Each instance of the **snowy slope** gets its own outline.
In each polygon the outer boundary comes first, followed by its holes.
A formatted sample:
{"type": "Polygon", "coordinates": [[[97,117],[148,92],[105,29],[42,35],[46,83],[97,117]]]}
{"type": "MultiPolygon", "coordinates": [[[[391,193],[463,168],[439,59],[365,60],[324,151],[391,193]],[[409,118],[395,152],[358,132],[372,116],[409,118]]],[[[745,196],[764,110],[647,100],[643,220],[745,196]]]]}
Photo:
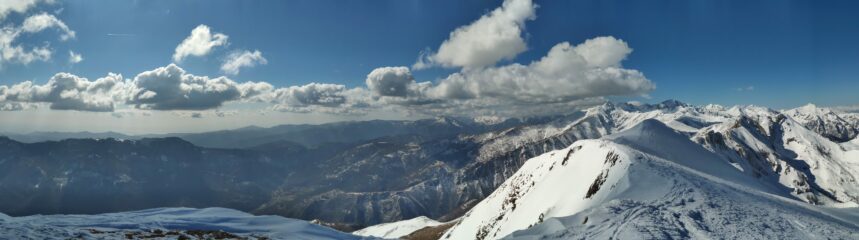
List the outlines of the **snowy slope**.
{"type": "Polygon", "coordinates": [[[394,222],[375,225],[354,232],[351,234],[362,236],[369,236],[390,239],[396,239],[407,235],[425,227],[437,226],[443,224],[445,224],[426,217],[422,216],[416,218],[394,222]]]}
{"type": "Polygon", "coordinates": [[[846,150],[859,150],[859,136],[856,137],[856,138],[848,142],[842,143],[841,142],[842,147],[846,150]]]}
{"type": "MultiPolygon", "coordinates": [[[[203,209],[183,208],[158,208],[146,210],[127,212],[92,215],[38,215],[22,217],[10,217],[0,214],[0,239],[67,239],[74,238],[97,239],[116,239],[125,238],[128,233],[134,236],[151,236],[156,231],[165,233],[176,232],[189,236],[193,236],[194,230],[221,230],[236,236],[254,239],[264,237],[272,239],[362,239],[360,237],[341,232],[328,228],[303,221],[275,216],[256,216],[236,210],[221,208],[207,208],[203,209]]],[[[166,235],[165,238],[178,238],[180,235],[166,235]]]]}
{"type": "Polygon", "coordinates": [[[444,234],[446,239],[495,239],[507,236],[526,239],[547,238],[643,239],[652,238],[811,238],[822,236],[849,239],[859,237],[859,214],[856,209],[831,209],[815,207],[798,201],[778,188],[742,172],[715,154],[689,140],[687,136],[674,130],[655,120],[645,120],[640,124],[622,132],[597,140],[582,140],[565,149],[547,153],[526,162],[519,171],[501,185],[498,189],[468,212],[459,223],[444,234]]]}

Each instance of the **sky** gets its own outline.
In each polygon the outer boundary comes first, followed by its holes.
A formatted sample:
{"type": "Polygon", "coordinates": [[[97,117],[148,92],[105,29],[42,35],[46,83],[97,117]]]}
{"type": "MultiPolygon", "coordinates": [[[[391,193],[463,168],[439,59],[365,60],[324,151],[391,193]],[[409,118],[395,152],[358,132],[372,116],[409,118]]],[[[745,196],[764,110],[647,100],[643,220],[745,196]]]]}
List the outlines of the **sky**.
{"type": "Polygon", "coordinates": [[[377,119],[411,119],[448,115],[508,117],[564,113],[606,101],[659,102],[670,98],[693,104],[760,105],[782,110],[810,103],[825,106],[856,106],[859,102],[859,27],[859,3],[852,1],[538,1],[523,0],[411,1],[71,1],[9,0],[0,6],[0,132],[61,131],[116,131],[130,134],[209,131],[247,126],[377,119]]]}

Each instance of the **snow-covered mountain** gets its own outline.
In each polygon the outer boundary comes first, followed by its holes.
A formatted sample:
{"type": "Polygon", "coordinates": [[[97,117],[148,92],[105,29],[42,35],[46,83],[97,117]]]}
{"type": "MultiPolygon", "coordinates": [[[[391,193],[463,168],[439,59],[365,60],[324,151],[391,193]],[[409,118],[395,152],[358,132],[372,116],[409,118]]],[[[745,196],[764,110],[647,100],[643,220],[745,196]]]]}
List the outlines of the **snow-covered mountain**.
{"type": "Polygon", "coordinates": [[[859,135],[859,114],[853,113],[840,112],[827,108],[821,108],[813,104],[809,104],[804,106],[784,111],[784,113],[807,128],[821,135],[834,141],[841,142],[849,141],[855,138],[859,135]]]}
{"type": "Polygon", "coordinates": [[[22,217],[10,217],[0,213],[0,239],[240,239],[305,239],[309,240],[322,239],[365,239],[365,237],[355,236],[332,229],[303,221],[275,216],[256,216],[236,210],[221,208],[196,209],[192,208],[159,208],[137,211],[91,215],[38,215],[22,217]]]}
{"type": "Polygon", "coordinates": [[[550,151],[566,148],[579,140],[596,139],[630,129],[648,119],[657,119],[741,172],[792,197],[809,203],[835,207],[848,207],[857,204],[855,152],[859,147],[859,136],[847,142],[833,137],[831,129],[848,129],[836,127],[812,128],[792,112],[811,112],[805,115],[837,120],[826,126],[856,126],[859,120],[852,114],[826,110],[817,111],[775,110],[752,106],[725,107],[716,105],[696,106],[670,100],[657,104],[609,103],[557,116],[502,119],[481,119],[441,118],[412,121],[380,121],[354,122],[313,126],[305,125],[242,129],[175,138],[128,140],[68,140],[27,144],[0,138],[0,211],[13,215],[44,213],[95,213],[178,206],[204,207],[213,206],[227,207],[257,214],[269,214],[308,220],[315,219],[343,230],[355,230],[366,226],[424,216],[443,222],[458,218],[508,180],[530,159],[550,151]],[[241,149],[206,148],[189,144],[196,142],[218,146],[244,144],[241,149]],[[104,197],[92,193],[97,188],[104,197]]]}
{"type": "Polygon", "coordinates": [[[791,118],[777,112],[759,108],[757,114],[746,114],[732,120],[704,128],[691,138],[735,166],[740,171],[749,174],[763,181],[782,186],[790,190],[791,194],[809,203],[836,206],[855,207],[859,205],[859,152],[855,149],[849,150],[843,146],[850,143],[836,143],[806,128],[791,118]]]}
{"type": "Polygon", "coordinates": [[[856,239],[859,235],[859,211],[855,208],[838,209],[819,207],[799,201],[781,186],[747,173],[719,155],[690,140],[689,135],[668,127],[660,121],[648,119],[629,129],[595,140],[581,140],[566,148],[546,153],[528,161],[494,192],[468,212],[459,223],[444,234],[443,239],[495,239],[505,237],[516,239],[610,239],[718,238],[731,239],[741,238],[762,239],[810,239],[819,238],[856,239]]]}
{"type": "Polygon", "coordinates": [[[353,232],[353,235],[378,237],[388,239],[397,239],[403,237],[426,227],[432,227],[445,224],[423,216],[416,218],[394,222],[380,224],[364,228],[360,230],[353,232]]]}

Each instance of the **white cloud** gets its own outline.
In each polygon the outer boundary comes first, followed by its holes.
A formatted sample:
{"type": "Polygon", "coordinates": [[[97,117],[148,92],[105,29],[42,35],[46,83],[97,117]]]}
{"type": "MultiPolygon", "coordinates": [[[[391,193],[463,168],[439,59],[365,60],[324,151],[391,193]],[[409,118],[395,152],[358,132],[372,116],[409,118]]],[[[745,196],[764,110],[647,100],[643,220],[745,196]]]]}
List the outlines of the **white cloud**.
{"type": "Polygon", "coordinates": [[[345,85],[316,83],[312,83],[302,86],[292,86],[275,90],[274,94],[276,101],[299,107],[314,105],[325,106],[337,106],[345,103],[346,99],[343,93],[346,89],[345,85]]]}
{"type": "MultiPolygon", "coordinates": [[[[647,94],[656,87],[640,71],[622,68],[621,63],[632,50],[624,41],[609,37],[597,37],[575,46],[565,42],[556,45],[542,58],[527,65],[513,63],[505,66],[468,69],[452,74],[435,84],[427,82],[416,83],[405,80],[411,77],[390,77],[397,87],[392,89],[415,89],[410,91],[391,91],[397,93],[387,95],[408,96],[412,101],[393,101],[389,98],[384,102],[404,105],[409,111],[422,112],[438,112],[442,110],[453,110],[468,114],[476,113],[475,110],[502,111],[508,114],[517,114],[523,111],[530,113],[541,111],[558,111],[558,107],[568,108],[573,103],[589,103],[607,96],[626,96],[647,94]]],[[[368,88],[374,89],[373,81],[368,77],[368,88]]],[[[391,74],[389,69],[382,68],[374,70],[391,74]]],[[[401,70],[406,75],[407,71],[401,70]]]]}
{"type": "Polygon", "coordinates": [[[525,41],[522,37],[525,21],[536,18],[535,11],[537,6],[530,0],[505,0],[502,6],[483,16],[476,21],[468,25],[460,27],[450,33],[449,38],[443,42],[436,53],[423,52],[417,63],[412,66],[417,69],[421,69],[434,65],[439,65],[447,67],[480,68],[493,65],[501,60],[512,59],[527,49],[525,41]]]}
{"type": "Polygon", "coordinates": [[[229,74],[236,75],[240,73],[240,68],[247,67],[253,67],[259,64],[263,65],[267,64],[267,60],[263,57],[261,52],[257,50],[251,52],[246,50],[244,51],[240,51],[234,52],[228,55],[223,63],[220,68],[222,72],[229,74]]]}
{"type": "Polygon", "coordinates": [[[255,102],[269,101],[270,99],[269,94],[275,89],[272,85],[266,82],[255,82],[249,81],[237,85],[238,90],[241,94],[241,99],[248,101],[257,101],[255,102]]]}
{"type": "Polygon", "coordinates": [[[481,115],[519,115],[557,113],[604,101],[606,96],[631,96],[647,94],[656,87],[640,71],[623,68],[621,63],[632,51],[626,42],[612,37],[596,37],[574,46],[566,42],[557,44],[542,58],[527,65],[514,63],[505,66],[464,69],[436,82],[417,82],[407,67],[384,67],[375,69],[367,76],[366,83],[371,96],[370,107],[394,108],[412,114],[481,115]]]}
{"type": "Polygon", "coordinates": [[[34,6],[39,2],[45,2],[41,0],[0,0],[0,20],[3,20],[10,12],[25,13],[29,9],[34,6]]]}
{"type": "Polygon", "coordinates": [[[41,13],[36,15],[30,16],[26,18],[21,27],[21,30],[24,32],[31,33],[40,32],[46,29],[53,28],[59,29],[62,33],[60,39],[64,41],[66,40],[75,38],[76,34],[75,31],[71,30],[64,22],[58,19],[53,15],[45,13],[41,13]]]}
{"type": "Polygon", "coordinates": [[[359,87],[348,89],[345,85],[318,83],[310,83],[305,85],[280,88],[274,90],[265,98],[274,105],[269,109],[282,112],[305,113],[322,113],[342,115],[362,115],[367,113],[370,109],[374,108],[371,94],[367,89],[359,87]]]}
{"type": "Polygon", "coordinates": [[[69,63],[74,64],[81,62],[83,59],[82,55],[78,53],[76,53],[70,50],[69,53],[69,63]]]}
{"type": "Polygon", "coordinates": [[[172,58],[174,62],[181,62],[186,56],[205,56],[215,47],[226,45],[228,42],[228,36],[221,33],[212,33],[209,27],[201,24],[192,30],[190,35],[179,44],[176,48],[172,58]]]}
{"type": "Polygon", "coordinates": [[[206,76],[198,76],[186,73],[184,69],[173,64],[138,74],[131,83],[132,87],[127,103],[141,109],[166,110],[200,110],[220,107],[224,102],[238,100],[243,96],[239,84],[225,77],[210,78],[206,76]]]}
{"type": "Polygon", "coordinates": [[[351,88],[338,84],[315,83],[277,88],[266,82],[250,82],[238,83],[226,77],[212,78],[190,74],[174,64],[141,73],[132,79],[125,79],[115,74],[93,81],[63,73],[57,75],[44,85],[34,85],[31,81],[9,86],[0,86],[0,102],[49,102],[52,109],[71,109],[85,111],[112,111],[115,105],[124,104],[147,110],[190,110],[195,112],[216,109],[229,102],[257,102],[270,105],[269,109],[283,112],[361,115],[378,109],[409,114],[481,115],[504,116],[556,113],[603,101],[606,96],[625,96],[646,94],[655,88],[654,84],[637,70],[623,68],[621,62],[633,51],[624,41],[610,37],[597,37],[574,46],[566,42],[555,45],[543,58],[526,65],[516,63],[503,66],[462,70],[436,82],[417,82],[407,67],[380,67],[370,72],[365,80],[366,86],[351,88]]]}
{"type": "Polygon", "coordinates": [[[57,73],[46,83],[40,86],[28,80],[11,86],[0,85],[0,103],[49,103],[51,109],[108,112],[114,111],[116,105],[131,105],[139,109],[162,110],[203,110],[217,108],[230,101],[269,101],[274,88],[266,82],[251,82],[237,83],[225,77],[212,78],[189,74],[174,64],[140,73],[133,79],[123,79],[121,75],[112,73],[107,76],[93,81],[67,73],[57,73]]]}
{"type": "Polygon", "coordinates": [[[620,62],[626,58],[632,51],[626,42],[622,41],[610,36],[604,36],[586,40],[585,42],[578,45],[574,49],[576,53],[586,60],[588,66],[595,67],[616,67],[620,66],[620,62]]]}
{"type": "Polygon", "coordinates": [[[408,112],[439,114],[490,114],[519,115],[557,112],[603,101],[606,96],[630,96],[647,94],[656,87],[640,71],[622,68],[621,62],[633,51],[625,42],[612,37],[599,37],[587,40],[575,46],[565,42],[557,44],[541,59],[526,65],[515,63],[502,66],[495,66],[500,61],[513,59],[528,48],[523,38],[525,22],[536,18],[536,6],[531,0],[506,0],[501,6],[472,23],[458,28],[452,32],[435,53],[428,49],[421,52],[413,68],[420,69],[434,66],[461,67],[462,70],[436,82],[417,82],[402,75],[390,75],[386,87],[376,87],[382,82],[368,77],[367,84],[381,104],[399,104],[408,112]]]}
{"type": "Polygon", "coordinates": [[[30,34],[43,31],[47,29],[56,28],[63,32],[60,36],[60,40],[67,40],[75,37],[75,32],[70,29],[66,24],[52,15],[44,13],[26,17],[21,26],[7,25],[0,29],[0,66],[7,62],[26,64],[36,61],[49,61],[53,53],[51,49],[47,45],[40,47],[33,47],[28,49],[21,45],[15,42],[23,34],[30,34]]]}
{"type": "Polygon", "coordinates": [[[383,67],[374,69],[371,73],[369,73],[365,81],[365,82],[371,92],[378,96],[387,96],[404,97],[415,88],[416,83],[409,70],[407,67],[383,67]]]}
{"type": "Polygon", "coordinates": [[[416,105],[423,105],[438,101],[434,99],[430,99],[426,96],[426,92],[432,87],[432,82],[416,82],[409,69],[402,66],[400,67],[382,67],[374,69],[367,77],[365,81],[368,91],[366,98],[371,99],[373,104],[382,106],[391,105],[399,105],[403,106],[416,105]]]}
{"type": "MultiPolygon", "coordinates": [[[[621,63],[633,51],[626,42],[612,37],[597,37],[576,45],[565,42],[554,45],[543,58],[527,64],[514,63],[496,67],[499,61],[513,58],[527,49],[524,39],[524,22],[535,17],[535,5],[529,0],[506,0],[503,5],[470,24],[454,30],[436,53],[424,51],[415,68],[432,66],[461,67],[461,71],[436,81],[417,82],[408,67],[378,67],[367,75],[364,86],[351,88],[338,84],[315,83],[277,88],[266,82],[250,82],[238,83],[226,77],[196,76],[173,64],[141,73],[129,80],[114,74],[94,81],[61,72],[44,85],[36,85],[29,81],[10,86],[0,86],[0,103],[48,103],[52,109],[69,109],[85,111],[113,111],[116,105],[127,105],[146,110],[165,110],[187,117],[228,116],[235,113],[219,111],[220,107],[229,102],[255,102],[270,110],[286,112],[358,115],[381,111],[401,113],[434,115],[505,116],[558,113],[605,101],[605,97],[643,95],[653,90],[655,85],[637,70],[624,68],[621,63]]],[[[220,33],[212,33],[208,26],[200,25],[176,49],[172,59],[177,62],[188,56],[204,56],[216,47],[226,45],[228,37],[220,33]]],[[[221,72],[236,75],[243,68],[267,63],[261,51],[235,51],[227,56],[221,66],[221,72]]],[[[28,31],[41,31],[47,28],[67,29],[49,18],[31,22],[28,31]]],[[[70,62],[83,59],[70,50],[70,62]]],[[[12,104],[7,109],[19,109],[12,104]]]]}
{"type": "Polygon", "coordinates": [[[58,73],[51,78],[48,82],[42,85],[37,85],[30,81],[26,81],[12,86],[0,86],[0,102],[50,103],[50,109],[59,110],[72,110],[106,112],[113,111],[115,102],[119,100],[115,97],[114,93],[125,87],[122,76],[117,74],[110,74],[107,76],[93,81],[70,74],[66,73],[58,73]]]}

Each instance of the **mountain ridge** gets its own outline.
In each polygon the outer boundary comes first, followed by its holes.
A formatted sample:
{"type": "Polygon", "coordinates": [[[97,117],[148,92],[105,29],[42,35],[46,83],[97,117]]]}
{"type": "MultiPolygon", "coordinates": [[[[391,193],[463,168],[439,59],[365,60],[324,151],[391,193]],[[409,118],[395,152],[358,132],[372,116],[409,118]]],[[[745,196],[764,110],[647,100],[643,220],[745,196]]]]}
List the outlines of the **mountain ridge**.
{"type": "Polygon", "coordinates": [[[464,216],[461,221],[445,233],[443,238],[456,239],[489,239],[508,238],[512,239],[627,238],[766,238],[799,239],[816,236],[843,238],[856,238],[859,227],[859,219],[842,214],[831,215],[831,209],[821,209],[802,202],[790,195],[757,180],[751,175],[741,173],[685,136],[654,120],[649,120],[627,130],[595,140],[582,140],[565,149],[549,152],[527,162],[518,172],[464,216]],[[692,152],[675,144],[684,141],[684,145],[700,148],[692,152]],[[765,231],[773,226],[781,227],[776,231],[765,231]],[[792,210],[785,212],[777,210],[785,207],[792,210]]]}
{"type": "MultiPolygon", "coordinates": [[[[87,151],[72,154],[74,160],[42,174],[39,169],[46,169],[48,162],[33,159],[52,159],[52,144],[27,156],[6,147],[6,157],[0,157],[0,169],[31,174],[0,186],[0,193],[33,197],[52,204],[60,204],[60,185],[68,186],[97,175],[104,184],[138,184],[139,194],[158,195],[161,190],[147,187],[131,171],[121,170],[127,177],[109,172],[134,167],[138,173],[157,172],[168,175],[186,174],[184,168],[166,167],[172,164],[192,166],[209,171],[201,179],[227,179],[200,183],[197,188],[209,190],[215,199],[244,191],[240,201],[222,199],[215,205],[260,214],[274,214],[293,218],[351,225],[359,227],[423,216],[445,220],[455,219],[490,194],[530,159],[550,151],[566,148],[578,140],[593,139],[620,132],[652,119],[660,121],[677,133],[688,137],[732,166],[811,203],[832,206],[849,206],[855,203],[855,191],[849,186],[855,175],[839,173],[854,168],[829,164],[829,158],[849,159],[859,146],[856,141],[834,142],[828,139],[809,137],[820,134],[812,130],[798,131],[781,129],[806,129],[804,124],[790,120],[790,126],[780,127],[779,118],[793,119],[783,111],[751,106],[724,107],[716,105],[695,106],[676,101],[661,104],[607,103],[564,115],[523,119],[507,119],[505,123],[471,125],[450,119],[433,119],[417,122],[453,131],[380,132],[378,138],[353,140],[337,143],[324,143],[312,146],[281,139],[242,149],[211,148],[177,142],[165,145],[178,149],[163,162],[160,155],[141,150],[147,147],[136,140],[115,140],[91,143],[87,151]],[[103,161],[105,157],[113,159],[147,159],[138,162],[152,165],[130,165],[131,161],[116,161],[115,169],[91,167],[82,163],[103,161]],[[108,153],[102,150],[110,144],[115,151],[108,153]],[[813,169],[815,164],[832,167],[813,169]],[[228,187],[215,187],[214,182],[228,187]],[[34,186],[49,190],[35,190],[34,186]],[[352,209],[345,212],[334,209],[352,209]],[[459,131],[470,126],[478,127],[459,131]]],[[[203,208],[214,203],[176,199],[169,207],[179,203],[203,208]]],[[[98,212],[130,210],[109,208],[106,202],[98,212]]],[[[8,206],[0,211],[18,214],[22,213],[8,206]]],[[[116,191],[116,196],[130,196],[128,192],[116,191]]],[[[138,207],[155,207],[159,204],[151,204],[138,207]]],[[[409,125],[415,128],[425,125],[409,125]]]]}

